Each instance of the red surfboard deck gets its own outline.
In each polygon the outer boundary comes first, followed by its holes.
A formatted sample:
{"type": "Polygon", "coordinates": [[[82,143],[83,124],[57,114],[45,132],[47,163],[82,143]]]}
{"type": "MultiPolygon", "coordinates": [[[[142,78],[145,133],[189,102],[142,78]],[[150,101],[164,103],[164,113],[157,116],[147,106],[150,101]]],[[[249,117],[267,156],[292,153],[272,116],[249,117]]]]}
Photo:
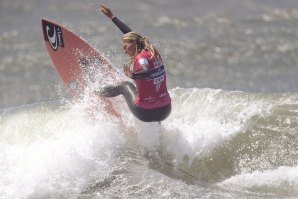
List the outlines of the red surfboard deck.
{"type": "MultiPolygon", "coordinates": [[[[107,78],[111,80],[119,80],[120,74],[117,69],[96,50],[84,40],[66,28],[54,22],[45,19],[41,19],[42,29],[46,47],[50,57],[57,71],[64,83],[67,87],[70,95],[74,97],[79,97],[81,93],[83,93],[90,81],[95,78],[97,83],[104,83],[107,78]],[[96,77],[94,73],[96,69],[96,77]]],[[[120,118],[120,116],[113,107],[111,101],[107,97],[102,99],[106,104],[106,108],[108,113],[120,118]]]]}

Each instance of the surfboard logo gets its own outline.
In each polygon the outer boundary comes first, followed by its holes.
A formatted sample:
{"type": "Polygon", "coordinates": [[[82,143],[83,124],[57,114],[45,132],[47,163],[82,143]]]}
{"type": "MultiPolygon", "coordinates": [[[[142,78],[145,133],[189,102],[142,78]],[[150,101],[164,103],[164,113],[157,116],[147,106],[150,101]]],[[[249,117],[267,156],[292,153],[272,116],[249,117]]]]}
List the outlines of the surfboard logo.
{"type": "Polygon", "coordinates": [[[77,82],[74,80],[70,80],[68,83],[68,87],[72,90],[78,89],[77,88],[77,82]]]}
{"type": "Polygon", "coordinates": [[[63,47],[64,49],[64,44],[62,32],[61,27],[60,27],[56,25],[43,20],[43,27],[44,37],[46,41],[48,41],[52,49],[55,51],[59,48],[57,47],[63,47]]]}

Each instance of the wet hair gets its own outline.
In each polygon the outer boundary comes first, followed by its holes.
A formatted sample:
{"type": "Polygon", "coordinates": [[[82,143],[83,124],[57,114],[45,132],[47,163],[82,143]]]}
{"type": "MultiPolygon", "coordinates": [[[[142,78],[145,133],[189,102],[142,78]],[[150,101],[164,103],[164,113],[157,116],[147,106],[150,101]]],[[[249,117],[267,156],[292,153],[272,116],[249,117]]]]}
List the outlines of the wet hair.
{"type": "Polygon", "coordinates": [[[144,49],[144,50],[149,51],[151,55],[150,59],[154,57],[155,55],[155,50],[153,46],[150,42],[148,38],[146,37],[141,36],[139,33],[135,32],[129,32],[123,35],[125,36],[122,37],[122,41],[127,40],[125,41],[133,42],[133,40],[136,44],[136,53],[139,52],[144,49]]]}

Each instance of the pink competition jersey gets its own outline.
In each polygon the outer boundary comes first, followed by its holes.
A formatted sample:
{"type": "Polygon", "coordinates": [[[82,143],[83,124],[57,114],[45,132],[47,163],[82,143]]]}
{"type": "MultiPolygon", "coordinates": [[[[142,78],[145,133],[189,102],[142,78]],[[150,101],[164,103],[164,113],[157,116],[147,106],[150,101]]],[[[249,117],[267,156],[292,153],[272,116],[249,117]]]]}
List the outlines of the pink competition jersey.
{"type": "Polygon", "coordinates": [[[162,107],[167,105],[171,103],[171,99],[167,90],[165,69],[160,55],[156,49],[156,54],[154,58],[150,59],[151,55],[148,51],[142,50],[139,54],[134,57],[134,61],[133,72],[137,73],[143,70],[144,66],[150,70],[150,77],[141,79],[135,79],[136,85],[136,95],[135,104],[139,107],[146,109],[152,109],[162,107]]]}

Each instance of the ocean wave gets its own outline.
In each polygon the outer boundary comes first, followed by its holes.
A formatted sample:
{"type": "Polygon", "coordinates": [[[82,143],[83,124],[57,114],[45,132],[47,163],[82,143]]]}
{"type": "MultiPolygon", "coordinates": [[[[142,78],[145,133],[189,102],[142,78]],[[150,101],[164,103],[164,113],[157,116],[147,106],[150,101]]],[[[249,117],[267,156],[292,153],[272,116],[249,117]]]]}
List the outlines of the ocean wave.
{"type": "Polygon", "coordinates": [[[0,118],[0,147],[2,152],[0,172],[2,177],[0,181],[1,192],[7,197],[29,196],[41,194],[38,190],[42,190],[49,195],[67,193],[77,193],[89,187],[99,189],[117,181],[116,171],[126,171],[121,162],[125,158],[125,164],[130,161],[146,170],[152,168],[170,177],[179,176],[190,183],[222,188],[232,191],[236,190],[270,194],[292,196],[297,195],[297,180],[296,176],[297,158],[298,95],[294,93],[271,94],[255,93],[209,89],[189,88],[175,88],[170,91],[173,101],[173,111],[169,118],[160,125],[153,123],[143,123],[137,120],[131,115],[121,99],[116,99],[114,105],[120,110],[124,123],[101,111],[102,105],[98,104],[96,112],[84,114],[90,100],[82,102],[55,102],[30,105],[2,110],[0,118]],[[157,158],[153,161],[149,158],[149,162],[158,164],[159,168],[145,166],[148,153],[157,158]],[[271,175],[275,179],[258,181],[262,177],[269,179],[271,175]],[[165,162],[167,169],[162,166],[165,162]]]}

